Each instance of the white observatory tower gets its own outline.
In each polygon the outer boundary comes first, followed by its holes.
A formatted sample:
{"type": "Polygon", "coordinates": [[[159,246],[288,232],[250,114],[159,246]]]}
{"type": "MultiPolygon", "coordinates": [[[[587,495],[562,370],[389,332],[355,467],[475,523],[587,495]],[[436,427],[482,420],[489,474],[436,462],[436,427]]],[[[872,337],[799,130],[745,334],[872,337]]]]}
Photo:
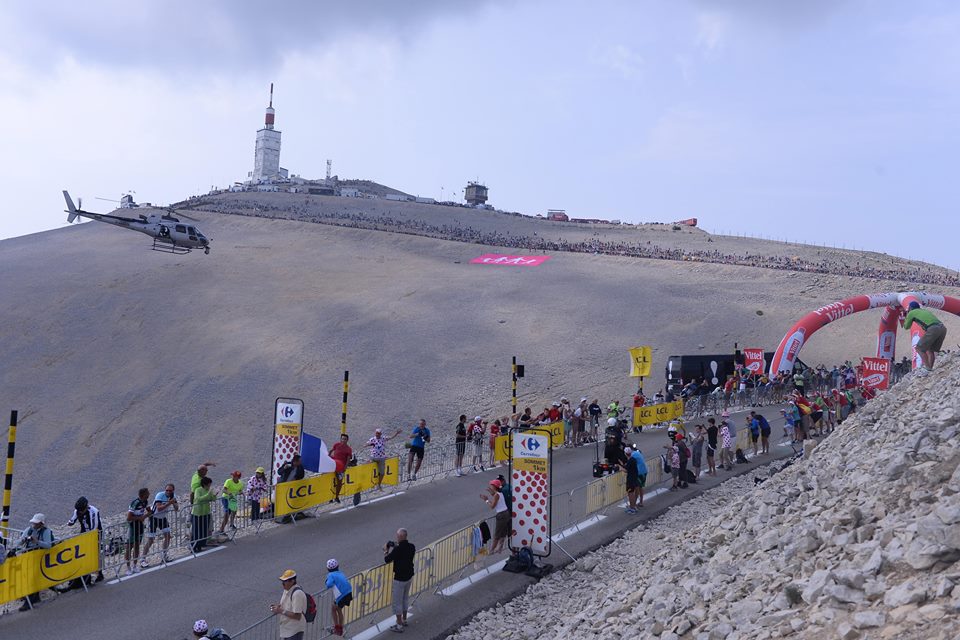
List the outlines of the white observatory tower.
{"type": "Polygon", "coordinates": [[[255,164],[252,176],[253,182],[268,181],[278,178],[281,174],[279,161],[280,157],[281,137],[281,132],[274,129],[275,111],[272,106],[273,82],[270,86],[270,102],[266,110],[264,128],[257,130],[255,152],[255,164]]]}

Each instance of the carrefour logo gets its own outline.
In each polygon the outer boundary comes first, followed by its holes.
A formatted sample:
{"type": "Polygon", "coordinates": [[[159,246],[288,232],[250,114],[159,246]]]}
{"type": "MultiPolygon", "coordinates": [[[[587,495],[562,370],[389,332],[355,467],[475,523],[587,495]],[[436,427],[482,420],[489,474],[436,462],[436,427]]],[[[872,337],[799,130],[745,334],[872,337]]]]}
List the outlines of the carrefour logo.
{"type": "Polygon", "coordinates": [[[542,446],[540,442],[535,438],[531,437],[526,437],[521,442],[521,447],[525,450],[535,452],[542,446]]]}
{"type": "Polygon", "coordinates": [[[81,552],[81,546],[77,544],[53,549],[43,555],[40,568],[43,576],[52,583],[60,583],[74,578],[78,572],[79,563],[74,562],[87,556],[81,552]]]}
{"type": "Polygon", "coordinates": [[[283,407],[281,411],[282,416],[289,419],[295,414],[295,410],[290,406],[288,405],[283,407]]]}

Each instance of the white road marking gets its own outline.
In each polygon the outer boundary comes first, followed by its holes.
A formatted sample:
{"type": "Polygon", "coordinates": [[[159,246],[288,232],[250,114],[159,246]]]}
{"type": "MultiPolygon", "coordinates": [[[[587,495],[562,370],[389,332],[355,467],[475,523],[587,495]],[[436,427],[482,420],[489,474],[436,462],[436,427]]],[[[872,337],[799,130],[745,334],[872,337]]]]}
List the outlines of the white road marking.
{"type": "Polygon", "coordinates": [[[405,491],[401,491],[391,494],[385,495],[381,497],[365,501],[363,501],[358,505],[356,507],[352,505],[331,511],[328,513],[335,514],[340,513],[369,504],[396,497],[405,493],[405,491]]]}

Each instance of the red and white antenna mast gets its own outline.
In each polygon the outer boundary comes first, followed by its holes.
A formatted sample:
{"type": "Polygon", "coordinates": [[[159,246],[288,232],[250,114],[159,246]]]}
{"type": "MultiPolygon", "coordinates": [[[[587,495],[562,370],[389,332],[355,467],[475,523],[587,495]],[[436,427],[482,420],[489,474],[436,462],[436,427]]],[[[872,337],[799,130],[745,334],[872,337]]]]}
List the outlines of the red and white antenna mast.
{"type": "Polygon", "coordinates": [[[270,97],[269,104],[266,110],[265,117],[265,128],[270,129],[274,129],[275,117],[275,111],[272,106],[273,88],[273,83],[270,83],[270,97]]]}

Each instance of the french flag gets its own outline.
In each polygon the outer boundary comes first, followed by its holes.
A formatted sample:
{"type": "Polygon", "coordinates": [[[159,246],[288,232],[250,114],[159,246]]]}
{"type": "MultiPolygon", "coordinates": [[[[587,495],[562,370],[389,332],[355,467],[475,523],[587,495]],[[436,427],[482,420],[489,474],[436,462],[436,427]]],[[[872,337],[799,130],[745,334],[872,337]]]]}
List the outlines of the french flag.
{"type": "Polygon", "coordinates": [[[302,439],[301,446],[301,460],[305,469],[316,473],[332,473],[336,471],[336,464],[334,460],[330,458],[328,449],[324,441],[320,438],[304,432],[302,439]]]}

